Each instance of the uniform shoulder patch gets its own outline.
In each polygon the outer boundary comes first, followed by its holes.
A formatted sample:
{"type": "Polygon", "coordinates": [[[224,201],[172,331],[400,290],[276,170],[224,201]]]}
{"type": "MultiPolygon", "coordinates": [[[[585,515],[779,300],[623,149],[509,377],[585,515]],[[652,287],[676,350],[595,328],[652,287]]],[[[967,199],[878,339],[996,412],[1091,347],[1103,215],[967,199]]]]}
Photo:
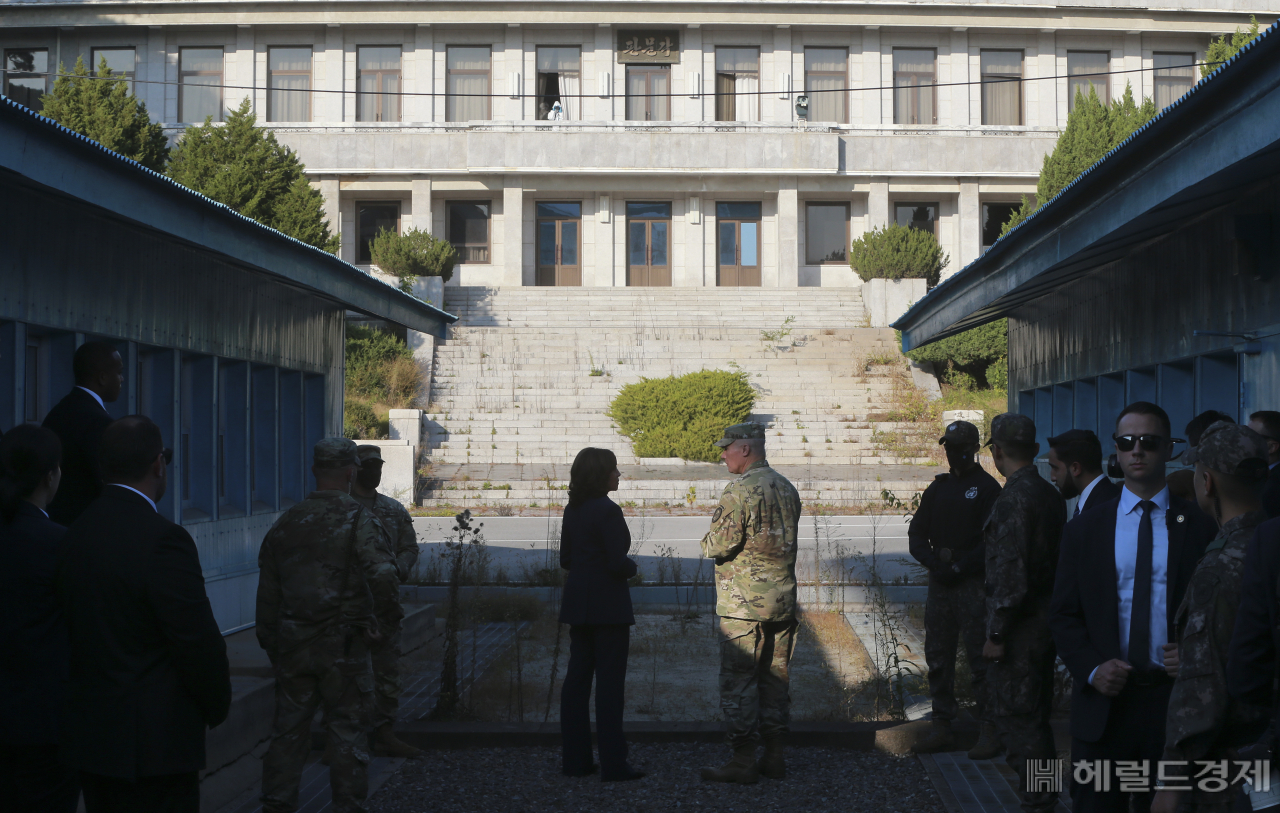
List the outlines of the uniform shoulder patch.
{"type": "Polygon", "coordinates": [[[723,506],[717,506],[712,518],[712,523],[718,522],[721,517],[723,513],[723,506]]]}

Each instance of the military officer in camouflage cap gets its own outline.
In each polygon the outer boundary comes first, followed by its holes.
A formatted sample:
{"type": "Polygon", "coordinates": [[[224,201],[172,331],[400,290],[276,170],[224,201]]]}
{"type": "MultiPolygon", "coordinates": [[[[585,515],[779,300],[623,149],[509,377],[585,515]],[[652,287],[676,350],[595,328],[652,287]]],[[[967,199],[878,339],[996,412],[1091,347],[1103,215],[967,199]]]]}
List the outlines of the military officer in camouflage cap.
{"type": "Polygon", "coordinates": [[[756,782],[760,773],[779,780],[786,775],[781,738],[789,727],[789,664],[796,633],[796,561],[800,498],[792,483],[771,468],[765,457],[765,428],[752,422],[728,427],[717,443],[730,473],[738,476],[726,486],[701,547],[703,555],[714,559],[721,638],[720,697],[733,756],[724,766],[702,770],[703,780],[749,784],[756,782]],[[756,747],[762,737],[766,750],[757,763],[756,747]]]}
{"type": "Polygon", "coordinates": [[[300,778],[311,746],[310,726],[318,708],[323,707],[330,746],[330,777],[334,810],[343,813],[362,811],[367,791],[367,750],[368,710],[373,689],[368,646],[381,640],[377,618],[393,617],[399,607],[395,580],[386,578],[389,544],[379,519],[349,496],[360,463],[354,442],[340,437],[320,440],[314,448],[313,463],[316,490],[283,513],[265,537],[260,549],[256,635],[273,664],[276,678],[273,738],[263,762],[262,800],[265,813],[289,813],[297,809],[300,778]]]}
{"type": "Polygon", "coordinates": [[[1034,462],[1039,450],[1034,422],[1024,414],[1004,413],[993,419],[989,443],[996,468],[1007,479],[985,526],[985,578],[987,639],[982,652],[987,659],[986,680],[990,712],[1009,765],[1019,774],[1019,795],[1023,810],[1032,813],[1050,813],[1057,803],[1054,793],[1028,790],[1027,761],[1052,759],[1057,755],[1050,720],[1053,693],[1054,647],[1049,628],[1049,606],[1054,587],[1062,531],[1066,521],[1065,501],[1049,481],[1040,476],[1034,462]]]}
{"type": "Polygon", "coordinates": [[[954,687],[959,640],[963,640],[971,675],[971,689],[976,702],[977,717],[982,721],[980,739],[968,755],[973,759],[991,759],[1001,751],[994,727],[986,715],[984,676],[987,665],[981,654],[985,638],[984,556],[983,529],[1001,486],[979,464],[980,435],[971,422],[957,421],[948,424],[938,443],[944,446],[950,470],[937,476],[924,492],[908,528],[910,554],[930,572],[925,611],[925,654],[932,707],[931,732],[912,747],[918,754],[954,750],[957,744],[951,727],[959,711],[954,687]]]}
{"type": "MultiPolygon", "coordinates": [[[[1219,761],[1231,759],[1231,749],[1255,741],[1266,724],[1269,709],[1230,698],[1226,685],[1226,665],[1241,595],[1246,545],[1267,516],[1262,508],[1261,493],[1268,474],[1267,439],[1249,427],[1219,420],[1204,431],[1197,446],[1189,450],[1184,461],[1195,465],[1193,485],[1200,509],[1217,520],[1220,530],[1197,565],[1174,619],[1174,650],[1165,655],[1165,670],[1175,677],[1167,713],[1163,759],[1167,762],[1219,761]]],[[[1152,806],[1153,813],[1180,811],[1230,813],[1235,787],[1215,792],[1195,788],[1188,792],[1158,791],[1152,806]]],[[[1198,767],[1192,764],[1167,770],[1169,786],[1195,786],[1198,767]],[[1176,783],[1171,777],[1187,778],[1176,783]]]]}
{"type": "MultiPolygon", "coordinates": [[[[410,577],[418,559],[419,549],[411,518],[404,506],[397,500],[378,492],[384,462],[378,445],[367,444],[356,447],[361,464],[352,491],[352,497],[380,520],[391,541],[383,571],[389,579],[394,575],[394,588],[398,594],[398,586],[410,577]]],[[[379,619],[379,629],[384,638],[370,646],[374,683],[372,722],[374,733],[373,748],[382,755],[407,758],[419,756],[423,751],[395,737],[393,726],[397,717],[402,688],[399,662],[401,655],[401,621],[403,610],[397,601],[395,615],[379,619]]]]}

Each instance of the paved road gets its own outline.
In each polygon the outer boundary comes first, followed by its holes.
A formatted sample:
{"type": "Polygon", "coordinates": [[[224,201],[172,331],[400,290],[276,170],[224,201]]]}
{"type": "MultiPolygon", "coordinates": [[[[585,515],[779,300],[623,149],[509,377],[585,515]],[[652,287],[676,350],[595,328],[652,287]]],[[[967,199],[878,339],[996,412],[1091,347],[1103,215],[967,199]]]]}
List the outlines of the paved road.
{"type": "MultiPolygon", "coordinates": [[[[885,579],[913,573],[903,559],[909,559],[905,520],[898,516],[833,516],[801,518],[798,571],[801,579],[812,579],[816,547],[827,571],[824,580],[842,571],[861,579],[875,541],[877,569],[885,579]]],[[[654,583],[661,573],[668,581],[673,567],[680,567],[682,579],[690,579],[702,565],[702,578],[707,578],[709,562],[701,558],[698,544],[709,527],[709,517],[665,517],[628,517],[633,539],[632,551],[646,580],[654,583]]],[[[488,517],[480,519],[495,570],[501,566],[512,580],[528,580],[535,569],[559,565],[548,541],[558,533],[559,517],[488,517]]],[[[441,547],[440,542],[451,533],[452,518],[416,517],[413,523],[421,541],[423,566],[441,547]]]]}

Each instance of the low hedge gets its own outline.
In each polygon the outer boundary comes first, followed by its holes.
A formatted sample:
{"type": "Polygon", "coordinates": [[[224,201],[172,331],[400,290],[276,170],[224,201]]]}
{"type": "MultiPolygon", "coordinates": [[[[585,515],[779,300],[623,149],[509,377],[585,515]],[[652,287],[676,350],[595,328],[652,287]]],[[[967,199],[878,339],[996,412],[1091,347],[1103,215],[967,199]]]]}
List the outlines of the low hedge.
{"type": "Polygon", "coordinates": [[[677,457],[685,460],[715,462],[719,460],[720,449],[713,445],[727,426],[747,421],[754,405],[755,394],[744,373],[705,370],[683,376],[649,379],[624,386],[606,413],[616,422],[622,434],[631,439],[637,457],[677,457]]]}

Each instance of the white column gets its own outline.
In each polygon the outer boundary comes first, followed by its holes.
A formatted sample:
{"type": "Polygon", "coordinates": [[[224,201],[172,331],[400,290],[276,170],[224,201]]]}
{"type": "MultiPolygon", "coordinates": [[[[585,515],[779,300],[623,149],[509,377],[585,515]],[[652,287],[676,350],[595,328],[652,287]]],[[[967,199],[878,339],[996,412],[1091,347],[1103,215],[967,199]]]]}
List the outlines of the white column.
{"type": "Polygon", "coordinates": [[[706,237],[704,208],[706,204],[704,200],[698,196],[692,196],[687,199],[684,229],[685,238],[684,255],[684,274],[678,279],[673,279],[673,286],[690,287],[701,287],[709,284],[705,277],[706,237]]]}
{"type": "Polygon", "coordinates": [[[412,228],[422,231],[431,232],[432,228],[432,180],[428,177],[415,177],[411,181],[410,224],[412,228]]]}
{"type": "Polygon", "coordinates": [[[507,174],[504,178],[503,199],[503,217],[501,235],[503,254],[503,285],[520,286],[524,284],[523,264],[524,232],[523,192],[521,176],[507,174]]]}
{"type": "Polygon", "coordinates": [[[798,272],[799,268],[798,247],[798,200],[797,179],[792,176],[779,178],[777,216],[778,252],[778,287],[794,288],[799,286],[798,272]]]}
{"type": "MultiPolygon", "coordinates": [[[[863,32],[863,87],[881,87],[885,84],[882,80],[880,34],[878,26],[867,26],[863,32]]],[[[889,96],[884,92],[869,91],[858,94],[864,101],[863,120],[864,126],[877,127],[884,123],[883,108],[883,99],[889,96]]]]}
{"type": "MultiPolygon", "coordinates": [[[[1059,121],[1058,89],[1063,80],[1051,79],[1039,79],[1035,82],[1039,94],[1038,121],[1028,122],[1043,127],[1054,127],[1065,126],[1065,118],[1059,121]]],[[[1037,77],[1057,76],[1057,59],[1056,38],[1054,30],[1041,30],[1038,39],[1037,77]]]]}
{"type": "Polygon", "coordinates": [[[889,197],[889,186],[887,178],[873,178],[870,183],[870,189],[867,205],[867,231],[885,227],[891,220],[889,197]]]}
{"type": "Polygon", "coordinates": [[[950,89],[950,110],[945,113],[948,118],[944,123],[963,126],[974,123],[970,109],[970,87],[961,83],[969,81],[969,61],[967,28],[953,29],[951,37],[950,76],[947,81],[953,83],[950,89]]]}
{"type": "MultiPolygon", "coordinates": [[[[427,25],[419,25],[416,30],[415,43],[415,59],[416,91],[421,94],[430,94],[434,88],[434,74],[435,62],[433,29],[427,25]]],[[[406,121],[421,122],[429,122],[433,120],[435,97],[428,95],[413,97],[412,103],[413,115],[405,117],[406,121]]],[[[430,223],[420,228],[430,228],[430,223]]]]}
{"type": "Polygon", "coordinates": [[[616,279],[615,264],[615,238],[614,221],[615,223],[613,196],[608,194],[599,194],[590,197],[584,211],[594,210],[593,222],[583,224],[582,234],[584,238],[589,227],[594,239],[592,269],[583,268],[583,286],[594,286],[609,287],[617,285],[625,285],[625,275],[621,282],[616,279]]]}
{"type": "Polygon", "coordinates": [[[981,251],[981,209],[977,179],[962,180],[960,182],[960,191],[958,203],[959,249],[959,256],[950,269],[950,273],[957,271],[978,257],[981,251]]]}
{"type": "Polygon", "coordinates": [[[683,73],[680,95],[673,100],[672,119],[678,121],[700,122],[706,120],[704,88],[712,85],[714,77],[705,77],[702,30],[690,27],[683,32],[684,41],[681,45],[681,63],[680,68],[683,73]],[[696,98],[690,95],[697,92],[696,98]]]}
{"type": "Polygon", "coordinates": [[[326,28],[323,43],[318,46],[314,56],[313,79],[315,89],[323,92],[315,93],[312,100],[313,122],[343,122],[344,95],[335,91],[343,90],[344,59],[342,40],[342,28],[326,28]]]}
{"type": "Polygon", "coordinates": [[[319,184],[322,197],[324,215],[328,221],[331,234],[341,234],[344,247],[349,240],[353,239],[353,235],[342,234],[342,227],[340,205],[340,182],[338,176],[321,176],[319,184]]]}
{"type": "Polygon", "coordinates": [[[515,90],[510,84],[512,72],[521,73],[526,90],[535,86],[536,77],[526,75],[524,61],[523,29],[518,26],[513,27],[509,25],[505,30],[505,40],[500,71],[494,71],[494,92],[501,94],[494,102],[491,115],[495,120],[518,121],[524,119],[523,98],[509,98],[515,90]]]}
{"type": "Polygon", "coordinates": [[[1133,31],[1126,34],[1124,41],[1123,70],[1133,72],[1117,75],[1112,98],[1118,100],[1123,98],[1125,84],[1131,85],[1135,104],[1141,106],[1143,95],[1151,95],[1154,88],[1154,73],[1137,72],[1143,67],[1142,52],[1142,37],[1140,32],[1133,31]],[[1152,91],[1146,91],[1146,83],[1148,75],[1151,77],[1152,91]]]}
{"type": "MultiPolygon", "coordinates": [[[[254,81],[255,55],[253,43],[253,31],[249,28],[237,28],[234,49],[224,55],[224,76],[228,85],[246,87],[255,85],[254,81]]],[[[245,97],[250,97],[259,122],[262,123],[266,117],[264,92],[261,99],[253,99],[253,91],[238,89],[227,89],[224,93],[224,103],[228,114],[239,107],[245,97]]]]}
{"type": "Polygon", "coordinates": [[[779,93],[783,89],[780,85],[784,74],[792,75],[792,86],[798,93],[803,91],[803,74],[794,75],[792,53],[793,55],[791,28],[777,28],[775,34],[772,76],[762,76],[760,90],[766,91],[761,108],[763,121],[791,122],[794,116],[793,106],[793,97],[780,98],[779,93]]]}
{"type": "Polygon", "coordinates": [[[176,111],[171,111],[166,108],[166,84],[166,41],[165,30],[156,28],[148,31],[138,70],[141,78],[147,80],[149,84],[135,84],[135,92],[144,102],[152,119],[161,122],[170,122],[176,120],[176,111]]]}

